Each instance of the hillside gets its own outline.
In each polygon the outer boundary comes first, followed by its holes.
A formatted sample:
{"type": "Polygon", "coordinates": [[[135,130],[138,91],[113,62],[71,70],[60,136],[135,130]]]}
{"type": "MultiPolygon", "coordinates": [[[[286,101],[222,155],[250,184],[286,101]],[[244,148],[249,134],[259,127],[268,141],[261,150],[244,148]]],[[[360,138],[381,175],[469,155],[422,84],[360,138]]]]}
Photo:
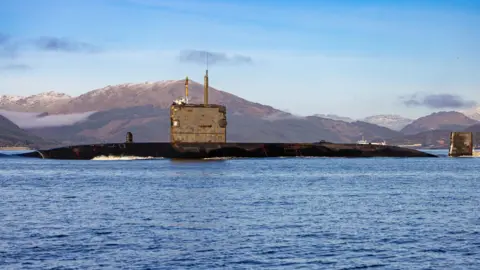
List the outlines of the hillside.
{"type": "Polygon", "coordinates": [[[395,131],[386,127],[381,126],[374,124],[362,121],[357,121],[353,123],[363,129],[365,133],[363,134],[366,138],[370,138],[372,139],[367,139],[370,141],[374,139],[379,140],[385,140],[391,138],[395,138],[403,135],[401,132],[395,131]]]}
{"type": "Polygon", "coordinates": [[[465,129],[464,131],[472,132],[476,133],[480,133],[480,123],[473,125],[465,129]]]}
{"type": "Polygon", "coordinates": [[[468,117],[475,120],[480,121],[480,106],[465,110],[460,112],[464,114],[468,117]]]}
{"type": "Polygon", "coordinates": [[[413,120],[408,118],[403,117],[398,115],[376,115],[368,117],[367,117],[362,120],[365,122],[389,128],[390,129],[399,131],[403,129],[404,127],[413,122],[413,120]]]}
{"type": "Polygon", "coordinates": [[[332,114],[316,114],[312,116],[314,116],[347,122],[351,122],[360,121],[369,123],[388,128],[392,130],[399,131],[414,120],[407,118],[397,115],[375,115],[364,118],[360,120],[355,120],[351,118],[332,114]]]}
{"type": "MultiPolygon", "coordinates": [[[[184,95],[184,80],[171,80],[151,83],[125,84],[110,86],[90,91],[77,97],[72,97],[52,92],[26,97],[4,97],[0,106],[16,108],[21,111],[49,112],[41,115],[7,111],[3,112],[13,117],[30,132],[38,136],[59,141],[63,144],[114,142],[124,141],[126,132],[133,131],[135,141],[168,141],[170,124],[168,109],[174,100],[184,95]]],[[[319,116],[300,117],[281,111],[272,107],[249,101],[223,91],[210,87],[209,92],[210,103],[227,105],[229,127],[227,141],[250,142],[311,142],[325,140],[336,142],[355,142],[364,136],[366,140],[385,139],[391,136],[398,136],[398,132],[375,125],[359,121],[348,123],[351,119],[334,120],[319,116]]],[[[191,103],[203,103],[203,85],[190,80],[189,93],[191,103]]]]}
{"type": "MultiPolygon", "coordinates": [[[[76,113],[92,111],[99,111],[120,108],[125,108],[149,105],[160,108],[165,109],[169,108],[173,101],[184,96],[184,80],[172,80],[152,83],[134,84],[125,84],[113,86],[108,86],[100,89],[96,89],[74,98],[50,111],[52,113],[76,113]]],[[[246,100],[235,95],[209,87],[209,103],[213,103],[226,105],[229,111],[244,115],[259,116],[259,117],[281,112],[281,111],[268,106],[246,100]]],[[[191,103],[203,103],[203,85],[191,80],[189,83],[189,99],[191,103]]]]}
{"type": "MultiPolygon", "coordinates": [[[[184,80],[173,80],[149,83],[116,85],[93,90],[77,97],[71,97],[62,93],[49,92],[28,97],[2,96],[0,108],[16,108],[20,111],[49,112],[32,114],[8,112],[9,117],[15,117],[23,128],[36,136],[55,140],[63,144],[110,142],[124,142],[126,132],[133,131],[135,141],[169,141],[169,107],[173,101],[184,95],[184,80]]],[[[478,122],[458,112],[441,112],[422,117],[405,126],[400,132],[394,131],[412,120],[395,115],[380,115],[369,117],[361,121],[334,115],[320,115],[305,117],[299,117],[262,104],[252,102],[220,90],[210,87],[210,102],[227,105],[229,126],[227,140],[241,142],[311,142],[323,140],[335,142],[355,142],[363,137],[369,141],[380,141],[385,140],[389,143],[405,144],[409,142],[430,141],[423,132],[431,130],[441,130],[441,136],[434,136],[436,141],[443,140],[445,131],[462,130],[478,122]]],[[[203,85],[190,80],[190,102],[195,103],[203,103],[203,85]]]]}
{"type": "Polygon", "coordinates": [[[51,141],[46,140],[38,136],[36,136],[20,128],[15,124],[0,114],[0,146],[20,146],[41,147],[46,147],[51,146],[56,144],[51,141]]]}
{"type": "Polygon", "coordinates": [[[333,114],[316,114],[312,116],[330,119],[335,120],[349,122],[354,122],[355,120],[349,117],[346,117],[333,114]]]}
{"type": "Polygon", "coordinates": [[[438,112],[419,118],[403,128],[401,132],[408,135],[416,134],[422,132],[432,130],[443,130],[456,131],[463,130],[468,127],[474,125],[479,122],[470,118],[469,118],[463,114],[455,111],[451,111],[447,112],[443,111],[444,112],[438,112]]]}
{"type": "MultiPolygon", "coordinates": [[[[184,80],[170,80],[166,81],[139,83],[135,84],[131,83],[116,85],[93,90],[76,97],[71,97],[62,93],[50,92],[42,93],[26,97],[14,96],[0,96],[0,108],[6,110],[22,112],[47,112],[51,114],[59,114],[80,113],[94,111],[101,111],[119,108],[125,108],[149,105],[165,109],[169,108],[173,101],[184,95],[184,80]]],[[[228,106],[229,111],[247,115],[258,116],[264,116],[281,112],[281,111],[268,106],[253,102],[248,101],[232,94],[209,87],[209,102],[228,106]]],[[[191,80],[189,83],[189,98],[191,103],[203,103],[203,85],[191,80]]]]}
{"type": "MultiPolygon", "coordinates": [[[[391,136],[398,136],[402,134],[386,128],[363,122],[350,123],[317,117],[302,117],[262,118],[249,115],[240,115],[235,112],[228,111],[227,115],[228,125],[227,140],[233,142],[312,142],[324,140],[335,142],[354,142],[362,138],[362,134],[368,140],[379,138],[385,139],[391,136]]],[[[129,131],[133,133],[135,141],[168,141],[170,124],[169,110],[156,107],[152,105],[114,109],[93,114],[85,121],[70,126],[37,128],[28,130],[36,135],[61,141],[68,144],[77,143],[120,142],[125,141],[125,134],[129,131]]]]}
{"type": "Polygon", "coordinates": [[[4,95],[0,96],[0,108],[6,110],[22,112],[41,112],[53,110],[58,107],[66,103],[72,99],[72,97],[68,95],[51,91],[25,97],[20,96],[4,95]]]}
{"type": "Polygon", "coordinates": [[[448,147],[450,139],[450,135],[451,131],[447,130],[432,130],[430,131],[426,131],[415,134],[406,135],[392,138],[386,141],[390,144],[399,145],[409,145],[420,144],[423,146],[434,146],[441,147],[439,146],[448,147]]]}

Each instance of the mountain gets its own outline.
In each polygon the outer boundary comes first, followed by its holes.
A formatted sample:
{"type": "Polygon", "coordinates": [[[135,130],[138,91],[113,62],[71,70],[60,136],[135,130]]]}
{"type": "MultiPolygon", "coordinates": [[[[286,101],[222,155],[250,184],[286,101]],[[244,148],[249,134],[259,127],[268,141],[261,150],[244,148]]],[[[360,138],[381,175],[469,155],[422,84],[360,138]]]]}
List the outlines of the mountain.
{"type": "MultiPolygon", "coordinates": [[[[152,105],[159,108],[168,109],[174,100],[184,96],[184,80],[170,80],[151,83],[149,82],[137,84],[131,84],[131,83],[105,87],[100,89],[93,90],[77,97],[75,97],[49,111],[51,113],[76,113],[134,107],[148,105],[152,105]]],[[[276,113],[282,112],[272,107],[249,101],[226,92],[209,87],[209,103],[213,103],[226,105],[229,111],[244,115],[256,116],[260,117],[276,113]]],[[[189,81],[189,97],[190,103],[203,103],[203,85],[193,81],[189,81]]]]}
{"type": "Polygon", "coordinates": [[[480,147],[480,123],[478,124],[476,124],[465,129],[465,131],[472,132],[473,132],[474,138],[474,142],[477,147],[480,147]]]}
{"type": "Polygon", "coordinates": [[[335,120],[349,122],[354,122],[355,120],[351,118],[347,117],[340,116],[333,114],[316,114],[312,116],[314,116],[324,118],[335,120]]]}
{"type": "Polygon", "coordinates": [[[464,131],[478,133],[480,133],[480,123],[478,123],[476,124],[471,126],[465,129],[464,131]]]}
{"type": "Polygon", "coordinates": [[[460,112],[464,114],[468,117],[475,120],[480,121],[480,106],[473,108],[463,111],[460,112]]]}
{"type": "Polygon", "coordinates": [[[30,133],[20,128],[15,124],[0,114],[0,146],[22,146],[43,147],[47,147],[55,144],[55,142],[49,141],[42,138],[38,136],[33,135],[30,133]]]}
{"type": "MultiPolygon", "coordinates": [[[[392,130],[399,131],[404,127],[414,121],[413,120],[397,115],[373,115],[375,116],[370,116],[360,120],[361,121],[388,128],[392,130]]],[[[315,114],[314,116],[335,120],[349,122],[353,122],[358,121],[348,117],[339,116],[334,114],[315,114]]]]}
{"type": "Polygon", "coordinates": [[[396,137],[388,140],[388,144],[403,145],[409,145],[420,144],[423,146],[432,146],[440,147],[438,146],[448,147],[450,139],[450,135],[451,131],[449,130],[432,130],[428,131],[424,131],[419,133],[401,136],[402,137],[396,137]]]}
{"type": "MultiPolygon", "coordinates": [[[[260,117],[230,112],[227,107],[227,118],[228,124],[227,141],[232,142],[313,142],[323,140],[334,142],[355,142],[364,136],[366,140],[383,139],[391,137],[401,136],[401,133],[386,128],[363,122],[350,123],[312,116],[308,117],[298,117],[285,113],[274,116],[260,117]]],[[[169,110],[156,107],[151,105],[133,107],[113,109],[92,114],[84,121],[67,126],[38,128],[32,128],[27,130],[36,135],[57,140],[65,144],[112,142],[120,142],[125,141],[126,132],[132,132],[134,136],[134,141],[144,142],[151,141],[169,141],[169,133],[170,125],[169,110]]]]}
{"type": "Polygon", "coordinates": [[[479,122],[470,118],[469,118],[463,114],[455,111],[441,111],[443,112],[438,112],[419,118],[403,128],[401,131],[405,134],[409,135],[431,130],[443,130],[456,131],[463,130],[468,127],[474,125],[479,122]]]}
{"type": "Polygon", "coordinates": [[[385,127],[390,128],[390,129],[399,131],[407,125],[413,122],[413,120],[397,115],[376,115],[368,117],[367,117],[362,120],[366,122],[385,127]]]}
{"type": "Polygon", "coordinates": [[[7,110],[23,112],[41,112],[46,111],[53,110],[57,107],[62,105],[68,102],[72,97],[68,95],[51,91],[25,97],[21,96],[17,96],[5,95],[0,96],[0,108],[7,110]]]}
{"type": "MultiPolygon", "coordinates": [[[[150,83],[123,84],[96,89],[76,97],[51,92],[28,97],[16,97],[4,98],[4,104],[11,105],[23,112],[3,112],[6,116],[36,136],[52,139],[64,144],[111,142],[123,142],[127,131],[133,132],[135,141],[169,141],[169,131],[170,127],[169,108],[173,101],[184,95],[184,80],[170,80],[150,83]],[[25,113],[34,110],[38,113],[25,113]],[[27,102],[34,100],[38,102],[27,102]]],[[[209,103],[226,105],[228,114],[228,141],[247,142],[313,142],[323,140],[334,142],[355,142],[363,137],[367,140],[384,140],[388,138],[401,136],[401,133],[369,123],[344,118],[340,121],[317,116],[301,117],[287,113],[269,106],[249,101],[229,93],[209,87],[209,103]]],[[[203,103],[203,85],[190,80],[189,89],[190,103],[203,103]]]]}
{"type": "Polygon", "coordinates": [[[401,132],[390,129],[389,128],[370,123],[362,121],[356,121],[351,124],[353,124],[364,130],[364,134],[361,134],[369,141],[374,141],[372,140],[378,141],[387,140],[391,138],[394,138],[404,136],[401,132]]]}
{"type": "MultiPolygon", "coordinates": [[[[388,140],[388,143],[399,145],[406,145],[421,144],[424,146],[431,146],[448,148],[450,139],[450,134],[453,130],[446,130],[434,130],[424,131],[416,134],[412,134],[394,138],[388,140]]],[[[468,127],[464,129],[457,129],[458,131],[462,131],[473,132],[474,136],[475,144],[480,146],[480,123],[468,127]]]]}

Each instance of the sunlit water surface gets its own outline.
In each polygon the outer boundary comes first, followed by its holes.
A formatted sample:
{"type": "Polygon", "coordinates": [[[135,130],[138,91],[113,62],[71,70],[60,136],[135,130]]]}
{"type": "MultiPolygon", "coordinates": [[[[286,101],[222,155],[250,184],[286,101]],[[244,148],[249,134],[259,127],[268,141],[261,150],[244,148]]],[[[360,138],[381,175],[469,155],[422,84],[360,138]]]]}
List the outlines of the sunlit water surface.
{"type": "Polygon", "coordinates": [[[480,269],[480,158],[440,158],[368,158],[364,159],[318,158],[242,159],[179,162],[167,160],[113,160],[67,161],[14,158],[0,158],[0,269],[213,269],[217,268],[290,269],[349,269],[373,267],[377,269],[480,269]]]}

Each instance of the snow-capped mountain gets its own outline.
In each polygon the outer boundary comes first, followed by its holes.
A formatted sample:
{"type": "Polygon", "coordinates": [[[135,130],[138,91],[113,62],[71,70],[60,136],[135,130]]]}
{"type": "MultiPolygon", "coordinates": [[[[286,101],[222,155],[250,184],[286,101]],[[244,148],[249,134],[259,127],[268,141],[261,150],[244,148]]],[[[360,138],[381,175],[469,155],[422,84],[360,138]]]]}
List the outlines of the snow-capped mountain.
{"type": "Polygon", "coordinates": [[[0,105],[3,104],[8,104],[13,103],[23,98],[22,96],[6,95],[1,95],[0,98],[0,105]]]}
{"type": "MultiPolygon", "coordinates": [[[[11,97],[0,99],[0,109],[19,112],[47,112],[50,114],[62,114],[83,113],[95,111],[104,111],[112,109],[116,109],[143,106],[147,105],[165,109],[169,108],[173,101],[185,95],[185,80],[164,80],[163,81],[136,83],[127,83],[115,85],[109,85],[105,87],[92,90],[76,97],[72,97],[65,94],[53,92],[48,92],[26,97],[21,97],[16,99],[11,97]]],[[[213,103],[226,105],[231,113],[243,114],[262,117],[281,112],[273,107],[249,101],[224,91],[209,87],[209,102],[213,103]]],[[[190,79],[189,84],[189,101],[192,103],[203,103],[203,85],[190,79]]]]}
{"type": "MultiPolygon", "coordinates": [[[[398,131],[407,125],[414,121],[413,120],[397,115],[373,115],[375,116],[370,116],[363,119],[358,119],[361,121],[369,123],[388,128],[394,130],[398,131]]],[[[340,116],[332,114],[315,114],[314,116],[335,120],[347,122],[353,122],[357,121],[357,120],[347,117],[340,116]]]]}
{"type": "Polygon", "coordinates": [[[47,111],[52,108],[63,105],[72,99],[72,97],[66,94],[52,91],[41,93],[35,95],[27,96],[22,96],[4,95],[0,96],[0,108],[3,109],[16,111],[29,112],[40,112],[47,111]]]}
{"type": "Polygon", "coordinates": [[[333,114],[316,114],[312,116],[314,116],[322,118],[325,118],[339,121],[350,122],[354,122],[355,120],[351,118],[347,117],[340,116],[333,114]]]}
{"type": "MultiPolygon", "coordinates": [[[[74,98],[67,103],[51,111],[51,113],[78,113],[92,111],[100,111],[141,106],[153,106],[159,108],[168,109],[174,100],[184,96],[185,92],[185,80],[165,80],[163,81],[112,85],[102,88],[93,90],[74,98]]],[[[237,113],[261,117],[280,112],[280,111],[272,107],[249,101],[224,91],[209,87],[209,102],[212,103],[226,105],[231,113],[237,113]]],[[[190,79],[189,84],[189,99],[190,103],[203,103],[203,85],[190,79]]]]}
{"type": "Polygon", "coordinates": [[[178,81],[174,80],[164,80],[155,82],[133,83],[126,83],[115,85],[109,85],[105,87],[93,90],[77,97],[85,99],[100,96],[105,97],[109,97],[117,95],[124,95],[126,90],[130,94],[138,95],[146,91],[152,90],[152,88],[161,87],[166,87],[178,81]]]}
{"type": "Polygon", "coordinates": [[[413,120],[408,118],[403,117],[398,115],[376,115],[368,117],[367,117],[361,120],[363,121],[381,126],[389,128],[393,130],[397,130],[398,131],[400,130],[409,124],[413,122],[413,120]]]}
{"type": "Polygon", "coordinates": [[[468,117],[475,120],[480,121],[480,106],[478,107],[477,107],[462,111],[461,113],[465,114],[468,117]]]}

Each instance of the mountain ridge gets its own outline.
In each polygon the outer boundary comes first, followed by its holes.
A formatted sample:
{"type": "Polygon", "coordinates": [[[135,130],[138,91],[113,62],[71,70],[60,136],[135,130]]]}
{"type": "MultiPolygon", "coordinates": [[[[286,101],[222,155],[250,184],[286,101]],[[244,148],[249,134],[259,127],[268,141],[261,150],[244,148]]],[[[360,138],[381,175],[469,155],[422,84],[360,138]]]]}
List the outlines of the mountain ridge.
{"type": "MultiPolygon", "coordinates": [[[[168,80],[164,81],[139,83],[131,83],[107,86],[99,89],[95,89],[71,99],[67,102],[50,109],[48,113],[78,113],[90,111],[97,111],[121,108],[126,108],[147,105],[152,105],[161,108],[168,108],[177,99],[184,96],[184,80],[168,80]]],[[[226,105],[230,111],[242,114],[262,116],[283,112],[270,106],[250,101],[224,91],[209,86],[209,103],[226,105]]],[[[203,85],[194,81],[189,81],[189,99],[191,103],[203,103],[203,85]]]]}
{"type": "MultiPolygon", "coordinates": [[[[89,91],[74,97],[58,92],[50,91],[26,97],[2,95],[0,105],[10,102],[17,109],[23,106],[25,110],[36,111],[35,119],[36,123],[29,123],[31,117],[9,114],[23,121],[22,125],[27,131],[44,138],[54,139],[66,144],[106,142],[112,140],[124,140],[126,131],[132,131],[139,140],[159,140],[168,141],[169,117],[168,109],[174,100],[184,96],[184,80],[164,80],[164,81],[111,85],[89,91]],[[68,121],[61,117],[70,117],[68,121]],[[49,123],[49,127],[41,125],[49,123]]],[[[387,114],[372,116],[357,120],[332,114],[320,114],[309,116],[297,116],[270,106],[250,101],[224,91],[209,87],[209,102],[227,106],[229,122],[228,141],[302,142],[312,142],[322,140],[328,140],[334,142],[355,142],[363,137],[368,140],[388,140],[392,138],[401,141],[404,134],[398,130],[399,126],[411,121],[403,130],[417,121],[397,115],[387,114]]],[[[203,103],[203,85],[194,81],[189,82],[190,103],[203,103]]],[[[470,120],[455,126],[451,123],[446,127],[465,128],[475,120],[470,120]]],[[[452,117],[454,125],[458,119],[469,118],[456,111],[457,118],[452,117]]],[[[444,128],[441,120],[437,119],[433,127],[444,128]]],[[[423,128],[412,129],[409,134],[425,131],[423,128]]],[[[434,118],[423,116],[422,120],[429,122],[434,118]]]]}
{"type": "MultiPolygon", "coordinates": [[[[11,95],[0,95],[0,108],[8,110],[23,112],[47,112],[53,114],[61,114],[77,112],[96,111],[117,108],[124,108],[151,104],[165,109],[176,99],[184,95],[184,80],[162,80],[153,82],[133,82],[111,85],[91,90],[76,96],[72,96],[58,91],[49,91],[27,96],[11,95]],[[138,95],[144,95],[144,100],[134,100],[138,95]],[[122,100],[115,99],[116,96],[121,96],[122,100]]],[[[392,114],[379,114],[357,119],[333,114],[314,114],[313,116],[349,122],[362,121],[371,123],[398,131],[418,118],[414,119],[392,114]]],[[[209,87],[210,97],[210,102],[224,104],[235,111],[242,112],[238,101],[234,104],[228,104],[230,100],[237,98],[243,102],[243,106],[247,103],[256,104],[255,111],[245,112],[243,108],[243,113],[252,113],[258,116],[263,113],[270,114],[289,113],[273,107],[248,100],[213,87],[209,87]]],[[[190,98],[191,102],[203,103],[203,85],[190,79],[190,98]]],[[[475,120],[480,120],[480,106],[459,112],[475,120]]]]}
{"type": "Polygon", "coordinates": [[[53,91],[49,91],[27,96],[11,95],[4,95],[0,96],[0,108],[8,110],[18,111],[25,112],[42,112],[51,108],[57,106],[61,103],[68,102],[72,97],[64,93],[57,92],[53,91]]]}
{"type": "Polygon", "coordinates": [[[474,120],[459,112],[455,111],[440,111],[419,118],[403,128],[401,132],[407,135],[411,135],[431,130],[444,130],[459,131],[464,129],[468,127],[479,123],[478,121],[474,120]]]}
{"type": "Polygon", "coordinates": [[[389,128],[393,130],[399,131],[405,127],[407,125],[414,121],[414,120],[399,115],[389,114],[381,114],[379,115],[375,115],[364,118],[363,121],[374,124],[382,126],[389,128]]]}

